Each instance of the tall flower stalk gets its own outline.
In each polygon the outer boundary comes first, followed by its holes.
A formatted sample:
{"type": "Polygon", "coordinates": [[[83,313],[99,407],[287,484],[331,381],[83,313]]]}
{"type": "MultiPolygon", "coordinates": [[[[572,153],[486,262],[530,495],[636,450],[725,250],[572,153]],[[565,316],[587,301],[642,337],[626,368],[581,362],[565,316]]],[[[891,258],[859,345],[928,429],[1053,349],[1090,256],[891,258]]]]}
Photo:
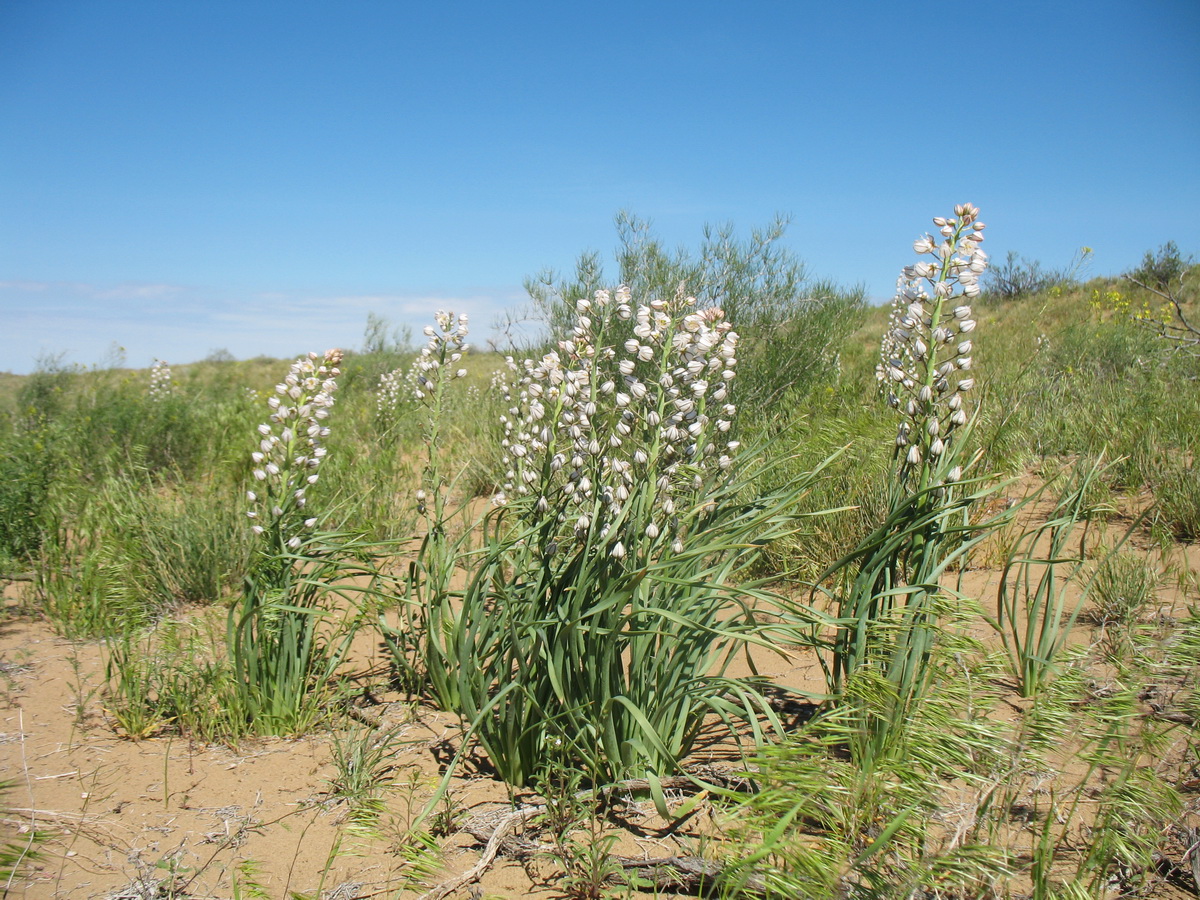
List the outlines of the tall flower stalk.
{"type": "Polygon", "coordinates": [[[308,489],[318,481],[326,452],[323,440],[329,435],[328,417],[333,406],[342,352],[332,349],[321,356],[315,353],[296,360],[267,403],[271,411],[267,422],[258,426],[259,446],[252,454],[254,486],[246,495],[252,507],[246,512],[258,543],[240,602],[231,607],[228,620],[229,652],[234,671],[234,706],[252,728],[261,733],[291,733],[304,730],[318,713],[321,693],[344,651],[321,641],[318,624],[332,613],[324,600],[347,571],[339,560],[351,549],[348,543],[318,527],[319,517],[308,508],[308,489]]]}
{"type": "Polygon", "coordinates": [[[939,628],[939,607],[948,600],[941,582],[947,569],[986,534],[986,529],[972,527],[967,512],[989,489],[963,478],[975,459],[970,442],[973,421],[966,400],[973,388],[973,333],[977,324],[969,304],[979,293],[979,278],[988,263],[981,246],[984,226],[974,205],[956,205],[954,217],[933,219],[939,237],[923,234],[913,245],[922,259],[903,270],[876,372],[887,404],[898,413],[887,517],[853,552],[833,565],[820,580],[835,582],[839,623],[827,671],[831,692],[853,705],[855,690],[851,682],[864,666],[872,669],[858,681],[887,684],[889,716],[872,713],[864,724],[871,754],[882,751],[890,723],[902,718],[928,687],[930,653],[939,628]]]}
{"type": "MultiPolygon", "coordinates": [[[[916,253],[929,257],[905,268],[899,281],[887,332],[882,342],[877,377],[885,389],[888,405],[900,412],[895,445],[896,472],[893,487],[910,493],[934,486],[946,458],[958,460],[956,445],[969,421],[963,398],[974,387],[972,334],[976,326],[969,303],[980,294],[979,279],[988,263],[981,246],[985,225],[978,221],[978,209],[970,204],[955,206],[956,218],[934,218],[941,242],[927,233],[913,242],[916,253]]],[[[950,481],[957,481],[962,469],[949,468],[950,481]]]]}
{"type": "Polygon", "coordinates": [[[466,338],[468,334],[468,315],[438,310],[434,324],[423,329],[428,342],[421,349],[413,365],[413,399],[425,406],[428,412],[423,436],[427,449],[421,488],[417,492],[418,513],[429,518],[431,531],[440,531],[444,523],[447,482],[442,470],[440,449],[451,381],[465,377],[468,371],[460,365],[469,348],[466,338]]]}
{"type": "Polygon", "coordinates": [[[509,467],[504,488],[523,520],[541,525],[540,546],[564,548],[596,534],[614,558],[683,551],[693,511],[706,509],[696,502],[700,492],[716,480],[725,480],[740,444],[728,436],[736,409],[729,396],[736,373],[738,337],[719,309],[694,310],[695,298],[677,297],[673,305],[660,300],[634,309],[627,289],[618,289],[615,298],[605,291],[578,302],[576,323],[571,338],[541,358],[512,365],[521,377],[508,416],[504,417],[504,463],[509,467]]]}
{"type": "Polygon", "coordinates": [[[333,405],[342,354],[340,350],[330,350],[321,358],[315,352],[295,361],[267,401],[270,412],[267,422],[258,426],[259,446],[252,454],[255,487],[246,494],[251,506],[247,513],[252,523],[252,531],[262,539],[265,552],[261,559],[278,561],[299,550],[318,521],[307,509],[307,490],[319,480],[319,470],[327,452],[323,442],[329,433],[327,421],[333,405]]]}
{"type": "Polygon", "coordinates": [[[150,370],[150,382],[148,392],[149,398],[155,402],[160,402],[171,396],[173,392],[173,383],[171,369],[166,361],[160,359],[155,361],[150,370]]]}
{"type": "Polygon", "coordinates": [[[443,433],[453,382],[467,376],[461,364],[470,348],[467,338],[469,332],[468,315],[439,310],[433,323],[422,330],[427,340],[401,381],[399,370],[393,373],[393,394],[399,398],[402,384],[409,400],[424,410],[422,437],[425,444],[425,458],[420,484],[414,495],[415,509],[424,528],[421,546],[405,583],[405,595],[399,611],[399,624],[389,622],[385,613],[379,622],[385,640],[394,656],[401,682],[418,691],[430,677],[427,648],[434,606],[447,595],[456,566],[456,549],[447,538],[447,494],[449,485],[443,471],[443,433]]]}

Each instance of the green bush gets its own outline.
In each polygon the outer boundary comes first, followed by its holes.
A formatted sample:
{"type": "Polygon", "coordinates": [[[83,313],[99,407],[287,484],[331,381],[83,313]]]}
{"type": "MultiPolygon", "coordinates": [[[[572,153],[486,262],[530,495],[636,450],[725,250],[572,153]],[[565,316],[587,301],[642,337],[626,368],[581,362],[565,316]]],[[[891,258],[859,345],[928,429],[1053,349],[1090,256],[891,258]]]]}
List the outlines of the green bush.
{"type": "MultiPolygon", "coordinates": [[[[737,240],[732,226],[705,227],[698,253],[668,250],[652,233],[648,222],[625,212],[618,214],[617,283],[626,285],[639,302],[675,302],[677,295],[695,297],[699,309],[720,308],[742,337],[739,401],[749,418],[773,409],[786,395],[835,381],[842,344],[862,321],[864,288],[842,289],[830,282],[810,278],[803,263],[782,245],[787,222],[781,218],[764,228],[753,230],[747,240],[737,240]]],[[[564,279],[549,269],[525,281],[538,317],[547,324],[554,341],[568,336],[574,324],[575,301],[616,285],[607,282],[599,254],[592,252],[580,256],[573,277],[564,279]]]]}
{"type": "Polygon", "coordinates": [[[1200,473],[1194,465],[1176,465],[1163,480],[1157,489],[1159,504],[1159,519],[1179,540],[1188,541],[1200,540],[1200,473]]]}
{"type": "Polygon", "coordinates": [[[1168,241],[1155,252],[1147,251],[1141,264],[1135,269],[1125,274],[1125,279],[1157,291],[1167,292],[1178,287],[1185,276],[1191,264],[1191,257],[1182,255],[1175,241],[1168,241]]]}
{"type": "Polygon", "coordinates": [[[50,525],[48,505],[52,486],[61,464],[51,431],[47,428],[37,428],[28,432],[11,434],[0,450],[0,569],[7,561],[24,563],[36,557],[42,545],[44,529],[50,525]]]}

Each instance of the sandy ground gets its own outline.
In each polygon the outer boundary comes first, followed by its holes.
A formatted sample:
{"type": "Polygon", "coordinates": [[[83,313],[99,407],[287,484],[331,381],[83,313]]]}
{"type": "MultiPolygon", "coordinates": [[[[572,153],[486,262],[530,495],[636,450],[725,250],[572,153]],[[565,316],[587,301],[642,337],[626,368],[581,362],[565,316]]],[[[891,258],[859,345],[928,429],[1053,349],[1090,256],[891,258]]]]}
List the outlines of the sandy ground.
{"type": "MultiPolygon", "coordinates": [[[[366,716],[384,728],[395,729],[395,751],[382,814],[371,829],[357,828],[349,806],[329,796],[333,735],[323,733],[300,739],[247,741],[238,746],[203,745],[178,736],[135,741],[119,738],[105,709],[103,646],[59,640],[46,622],[14,613],[18,585],[6,590],[10,610],[0,627],[0,778],[6,782],[3,837],[34,851],[3,895],[24,898],[231,898],[258,882],[267,897],[307,896],[346,900],[379,896],[416,896],[451,873],[466,870],[478,860],[481,843],[466,830],[440,836],[440,867],[405,849],[406,825],[433,792],[460,735],[454,720],[387,690],[383,652],[370,639],[360,642],[355,665],[377,674],[366,716]]],[[[557,866],[546,852],[549,839],[543,831],[523,841],[523,861],[501,857],[482,880],[475,897],[562,897],[557,866]]],[[[654,857],[694,852],[700,831],[720,823],[698,821],[665,833],[646,799],[625,810],[629,826],[615,850],[626,855],[654,857]]],[[[507,809],[513,798],[477,759],[455,776],[450,794],[457,824],[507,809]]],[[[823,685],[815,658],[760,655],[756,663],[781,684],[817,692],[823,685]]],[[[692,763],[736,767],[737,758],[725,740],[702,745],[692,763]]],[[[963,582],[963,593],[986,600],[995,594],[996,571],[968,571],[963,582]]],[[[1182,564],[1200,572],[1200,554],[1195,546],[1180,550],[1182,564]]],[[[1081,624],[1076,640],[1094,640],[1094,632],[1081,624]]],[[[1164,605],[1179,607],[1178,593],[1163,596],[1164,605]]]]}
{"type": "MultiPolygon", "coordinates": [[[[455,719],[412,703],[377,683],[371,694],[378,703],[363,711],[383,729],[395,729],[392,783],[384,795],[386,810],[372,835],[354,827],[348,804],[329,798],[334,735],[246,741],[236,747],[200,744],[178,736],[134,741],[122,739],[104,707],[104,657],[102,644],[62,641],[43,620],[11,617],[0,630],[0,779],[9,782],[3,831],[16,843],[27,842],[32,829],[44,836],[9,888],[9,896],[31,898],[151,898],[154,883],[172,884],[187,897],[230,897],[247,863],[269,897],[288,897],[290,892],[340,898],[393,896],[413,877],[410,894],[476,862],[481,843],[466,832],[442,837],[444,871],[429,873],[406,861],[401,848],[406,825],[432,794],[460,738],[455,719]]],[[[558,896],[557,869],[547,854],[550,838],[540,835],[524,848],[525,863],[501,859],[482,880],[482,897],[558,896]]],[[[509,809],[509,790],[487,772],[486,760],[474,759],[453,780],[450,793],[459,821],[509,809]]],[[[687,828],[663,838],[654,834],[657,821],[648,798],[626,813],[645,825],[615,848],[624,855],[658,857],[695,851],[687,828]]],[[[781,683],[818,688],[821,676],[816,661],[758,653],[755,665],[781,683]]],[[[737,769],[737,752],[718,732],[693,753],[692,764],[737,769]]],[[[383,671],[378,658],[359,658],[364,670],[383,671]]]]}

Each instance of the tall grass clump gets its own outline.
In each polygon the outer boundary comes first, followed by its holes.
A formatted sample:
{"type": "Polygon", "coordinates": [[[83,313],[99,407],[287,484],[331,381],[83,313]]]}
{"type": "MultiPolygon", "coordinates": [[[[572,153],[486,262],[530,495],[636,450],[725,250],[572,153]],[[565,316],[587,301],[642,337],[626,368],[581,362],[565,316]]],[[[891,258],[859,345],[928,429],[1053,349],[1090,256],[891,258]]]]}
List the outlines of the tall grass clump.
{"type": "Polygon", "coordinates": [[[926,234],[913,243],[917,253],[930,258],[904,268],[876,372],[887,403],[898,415],[884,520],[856,549],[826,570],[817,587],[833,596],[838,624],[827,666],[831,693],[853,702],[846,685],[868,667],[891,696],[887,715],[869,714],[861,723],[883,741],[890,726],[902,719],[927,690],[928,660],[940,627],[938,611],[948,595],[942,576],[984,535],[969,519],[969,510],[991,490],[963,478],[976,457],[971,441],[972,423],[965,400],[974,386],[972,334],[976,325],[969,302],[979,294],[978,280],[987,265],[977,207],[957,205],[954,218],[934,218],[941,240],[926,234]]]}
{"type": "Polygon", "coordinates": [[[0,572],[26,565],[36,558],[42,546],[45,531],[52,526],[50,504],[53,484],[65,466],[60,456],[52,428],[43,424],[31,423],[14,429],[6,436],[0,449],[0,572]]]}
{"type": "Polygon", "coordinates": [[[227,492],[207,485],[177,491],[158,486],[144,471],[114,477],[97,486],[82,506],[50,532],[40,554],[37,585],[44,609],[60,630],[74,637],[99,636],[145,625],[179,604],[213,604],[225,599],[247,573],[250,543],[227,492]]]}
{"type": "Polygon", "coordinates": [[[991,622],[1001,638],[1015,677],[1018,692],[1026,697],[1035,695],[1059,669],[1058,660],[1066,647],[1070,632],[1082,609],[1087,593],[1087,586],[1071,601],[1070,588],[1084,564],[1087,529],[1094,512],[1088,497],[1103,468],[1099,463],[1077,468],[1046,520],[1022,532],[1013,543],[1004,561],[997,596],[997,618],[991,622]],[[1079,550],[1071,554],[1070,546],[1077,543],[1079,550]]]}
{"type": "Polygon", "coordinates": [[[319,516],[308,508],[308,490],[316,483],[327,452],[323,442],[330,432],[326,421],[333,405],[341,352],[333,349],[321,357],[314,353],[297,360],[269,399],[270,421],[259,426],[260,445],[253,454],[255,487],[249,491],[251,530],[258,540],[241,597],[230,609],[228,620],[228,651],[233,670],[234,695],[231,699],[251,727],[259,733],[284,734],[304,731],[319,714],[323,695],[348,646],[353,627],[321,629],[336,613],[329,599],[359,588],[346,584],[351,575],[370,575],[352,560],[358,545],[350,537],[321,529],[319,516]]]}
{"type": "Polygon", "coordinates": [[[752,487],[762,469],[732,436],[739,339],[719,308],[697,309],[695,298],[683,294],[638,305],[626,287],[577,300],[575,323],[555,351],[514,363],[504,441],[505,484],[476,530],[451,535],[441,489],[445,477],[433,468],[417,500],[430,519],[408,598],[420,611],[419,664],[438,703],[458,714],[506,782],[519,785],[540,782],[549,764],[578,770],[597,783],[634,775],[660,775],[676,768],[697,737],[705,718],[778,725],[759,679],[729,677],[728,666],[749,646],[796,639],[787,623],[764,618],[783,610],[758,584],[734,582],[769,542],[794,528],[794,505],[808,478],[770,496],[757,496],[752,487]],[[450,575],[463,568],[459,588],[450,575]]]}
{"type": "Polygon", "coordinates": [[[952,783],[966,794],[1001,755],[1006,745],[1001,728],[988,717],[995,702],[983,694],[986,672],[959,662],[956,657],[974,658],[978,648],[960,640],[935,647],[931,662],[933,691],[890,727],[886,749],[867,766],[846,748],[863,744],[862,715],[891,717],[888,688],[879,672],[865,667],[854,674],[846,688],[858,696],[854,707],[844,704],[811,721],[779,743],[764,747],[755,761],[758,790],[735,806],[728,818],[733,835],[744,842],[734,845],[723,896],[813,900],[832,898],[986,897],[1010,870],[1004,849],[969,832],[973,811],[957,809],[948,802],[952,783]]]}

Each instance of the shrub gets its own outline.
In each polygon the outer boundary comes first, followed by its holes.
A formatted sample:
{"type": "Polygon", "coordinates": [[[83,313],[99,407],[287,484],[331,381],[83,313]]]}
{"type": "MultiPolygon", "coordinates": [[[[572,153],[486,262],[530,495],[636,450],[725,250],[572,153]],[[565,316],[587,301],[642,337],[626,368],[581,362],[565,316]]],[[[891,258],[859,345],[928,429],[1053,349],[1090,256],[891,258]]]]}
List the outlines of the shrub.
{"type": "Polygon", "coordinates": [[[36,426],[30,430],[14,433],[0,450],[0,567],[8,560],[24,562],[33,559],[41,548],[44,530],[50,525],[47,508],[53,483],[61,463],[52,430],[44,426],[36,426]]]}
{"type": "Polygon", "coordinates": [[[1192,257],[1183,257],[1175,241],[1168,241],[1155,252],[1147,251],[1140,266],[1123,276],[1129,281],[1158,291],[1165,292],[1177,287],[1183,280],[1189,269],[1192,257]]]}
{"type": "Polygon", "coordinates": [[[991,266],[984,281],[987,294],[1003,300],[1016,300],[1040,293],[1057,289],[1061,290],[1075,285],[1081,271],[1090,259],[1092,252],[1091,248],[1085,247],[1080,249],[1069,265],[1061,269],[1047,269],[1038,260],[1026,260],[1015,251],[1009,251],[1005,261],[991,266]]]}
{"type": "MultiPolygon", "coordinates": [[[[695,297],[698,310],[721,309],[729,322],[735,322],[743,338],[739,398],[746,412],[765,411],[789,393],[832,381],[838,365],[837,355],[843,341],[860,324],[864,294],[863,288],[842,289],[828,281],[812,280],[801,262],[781,245],[787,222],[780,218],[766,228],[753,230],[746,241],[736,239],[732,226],[706,227],[697,256],[685,250],[669,251],[651,232],[649,223],[626,212],[617,215],[619,282],[643,303],[676,302],[677,295],[695,297]]],[[[573,278],[565,280],[548,270],[525,282],[537,313],[548,326],[553,340],[565,339],[574,325],[575,301],[607,286],[599,254],[587,253],[579,258],[573,278]]]]}

